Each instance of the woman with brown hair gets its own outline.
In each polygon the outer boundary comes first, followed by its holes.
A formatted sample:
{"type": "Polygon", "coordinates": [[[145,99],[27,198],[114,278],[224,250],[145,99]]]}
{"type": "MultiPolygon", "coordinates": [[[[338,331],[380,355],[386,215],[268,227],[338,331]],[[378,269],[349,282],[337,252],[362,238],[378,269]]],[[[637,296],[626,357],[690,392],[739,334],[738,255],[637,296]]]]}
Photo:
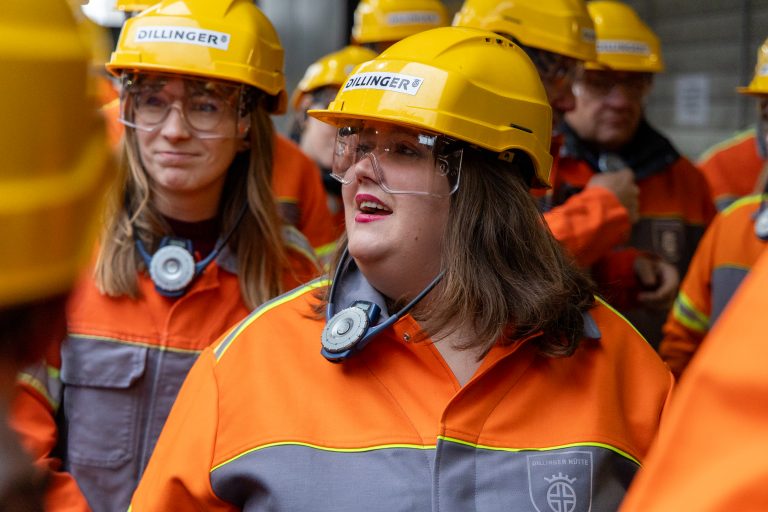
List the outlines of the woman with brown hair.
{"type": "Polygon", "coordinates": [[[120,186],[114,190],[92,273],[77,284],[68,305],[66,338],[55,345],[45,364],[22,375],[25,390],[16,403],[15,422],[34,454],[53,469],[48,509],[125,510],[182,382],[201,351],[255,307],[317,275],[319,271],[311,248],[299,232],[280,223],[271,187],[273,127],[269,115],[285,104],[282,49],[270,21],[248,0],[230,0],[213,3],[201,0],[168,0],[127,21],[108,69],[121,79],[121,122],[127,127],[119,171],[120,186]]]}
{"type": "Polygon", "coordinates": [[[592,283],[577,269],[549,233],[527,188],[547,185],[551,111],[535,67],[517,45],[488,31],[451,27],[424,32],[398,42],[375,59],[357,66],[330,107],[309,114],[338,127],[332,173],[342,184],[347,236],[332,280],[322,278],[261,307],[201,355],[183,387],[133,501],[133,510],[197,509],[379,511],[404,510],[615,510],[649,446],[672,386],[672,377],[644,339],[608,306],[594,298],[592,283]]]}

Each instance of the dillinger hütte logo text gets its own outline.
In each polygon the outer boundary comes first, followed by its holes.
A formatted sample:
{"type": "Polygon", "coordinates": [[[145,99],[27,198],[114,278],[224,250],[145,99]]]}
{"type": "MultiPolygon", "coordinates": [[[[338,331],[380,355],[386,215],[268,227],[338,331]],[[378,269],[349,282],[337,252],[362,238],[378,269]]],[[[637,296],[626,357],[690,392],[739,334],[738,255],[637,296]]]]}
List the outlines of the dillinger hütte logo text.
{"type": "Polygon", "coordinates": [[[144,27],[139,27],[135,33],[134,41],[138,43],[157,42],[187,44],[215,48],[221,50],[227,50],[231,38],[230,34],[221,32],[190,27],[168,26],[146,26],[144,27]]]}
{"type": "Polygon", "coordinates": [[[396,73],[380,72],[357,73],[348,79],[343,90],[364,89],[374,89],[385,90],[413,95],[417,93],[423,82],[420,77],[396,73]]]}
{"type": "Polygon", "coordinates": [[[615,54],[650,55],[651,51],[649,45],[641,41],[621,40],[613,40],[599,39],[596,43],[596,49],[598,54],[615,54]]]}
{"type": "Polygon", "coordinates": [[[394,12],[388,15],[386,19],[388,25],[410,25],[414,24],[431,25],[437,26],[441,21],[441,17],[437,12],[429,11],[421,11],[419,12],[409,11],[403,12],[394,12]]]}

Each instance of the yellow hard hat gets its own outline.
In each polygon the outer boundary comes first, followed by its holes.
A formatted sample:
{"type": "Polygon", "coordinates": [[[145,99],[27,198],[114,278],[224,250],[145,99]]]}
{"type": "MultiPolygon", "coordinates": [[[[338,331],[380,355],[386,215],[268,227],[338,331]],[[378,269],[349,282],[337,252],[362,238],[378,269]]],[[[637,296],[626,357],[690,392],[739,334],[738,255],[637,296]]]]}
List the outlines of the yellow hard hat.
{"type": "Polygon", "coordinates": [[[160,2],[160,0],[148,0],[143,1],[139,0],[116,0],[116,8],[122,11],[131,12],[137,12],[142,11],[160,2]]]}
{"type": "Polygon", "coordinates": [[[497,153],[516,150],[526,152],[531,158],[537,178],[536,186],[547,186],[552,159],[549,153],[551,133],[551,108],[535,66],[521,49],[510,41],[491,32],[468,28],[444,27],[416,34],[395,44],[375,59],[359,65],[352,73],[326,110],[309,110],[310,115],[335,126],[340,126],[353,119],[379,120],[419,128],[449,136],[497,153]]]}
{"type": "Polygon", "coordinates": [[[748,86],[744,87],[738,87],[737,91],[743,94],[752,95],[768,95],[768,39],[766,39],[762,46],[759,49],[757,55],[757,62],[755,68],[754,75],[748,86]]]}
{"type": "Polygon", "coordinates": [[[582,0],[466,0],[454,18],[452,25],[479,28],[511,36],[524,45],[575,58],[581,60],[593,60],[595,56],[595,33],[593,23],[582,0]]]}
{"type": "Polygon", "coordinates": [[[5,133],[0,138],[0,262],[0,307],[51,297],[67,291],[93,251],[93,242],[99,226],[102,201],[112,168],[103,124],[92,98],[88,93],[90,52],[84,43],[69,5],[63,0],[5,0],[0,21],[0,62],[3,72],[0,82],[0,105],[5,133]],[[20,45],[25,41],[34,41],[35,45],[20,45]]]}
{"type": "Polygon", "coordinates": [[[595,24],[597,57],[596,62],[590,62],[586,64],[587,69],[607,69],[621,71],[657,73],[663,71],[664,67],[662,59],[659,39],[653,31],[645,24],[631,7],[620,2],[608,0],[600,0],[587,3],[587,8],[595,24]]]}
{"type": "Polygon", "coordinates": [[[273,113],[284,113],[287,101],[283,64],[283,50],[276,32],[270,21],[250,0],[162,0],[156,5],[127,20],[121,32],[116,49],[106,69],[117,76],[124,71],[160,71],[220,79],[251,85],[276,98],[273,113]]]}
{"type": "Polygon", "coordinates": [[[328,86],[340,87],[346,80],[349,74],[355,66],[376,57],[377,53],[364,47],[351,45],[338,51],[324,56],[309,66],[294,92],[292,101],[294,108],[298,108],[299,103],[303,95],[317,89],[328,86]]]}
{"type": "Polygon", "coordinates": [[[359,44],[393,41],[397,41],[416,33],[434,28],[448,25],[448,16],[446,7],[438,0],[361,0],[354,12],[354,21],[352,29],[352,40],[359,44]]]}

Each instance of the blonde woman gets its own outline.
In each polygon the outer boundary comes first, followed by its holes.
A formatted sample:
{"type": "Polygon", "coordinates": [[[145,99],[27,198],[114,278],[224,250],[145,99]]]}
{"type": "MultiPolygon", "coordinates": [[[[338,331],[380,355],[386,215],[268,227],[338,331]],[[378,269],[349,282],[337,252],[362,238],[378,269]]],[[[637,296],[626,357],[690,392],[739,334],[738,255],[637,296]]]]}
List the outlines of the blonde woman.
{"type": "Polygon", "coordinates": [[[281,47],[270,21],[248,0],[208,1],[184,0],[163,2],[126,23],[108,69],[122,79],[121,120],[127,127],[120,170],[122,185],[115,191],[92,273],[83,278],[69,301],[66,338],[48,358],[47,365],[23,375],[25,393],[17,401],[15,421],[33,452],[54,470],[48,501],[50,510],[125,510],[186,373],[202,350],[252,309],[315,275],[318,269],[311,249],[299,232],[281,225],[270,185],[273,129],[269,114],[281,108],[285,98],[281,47]]]}

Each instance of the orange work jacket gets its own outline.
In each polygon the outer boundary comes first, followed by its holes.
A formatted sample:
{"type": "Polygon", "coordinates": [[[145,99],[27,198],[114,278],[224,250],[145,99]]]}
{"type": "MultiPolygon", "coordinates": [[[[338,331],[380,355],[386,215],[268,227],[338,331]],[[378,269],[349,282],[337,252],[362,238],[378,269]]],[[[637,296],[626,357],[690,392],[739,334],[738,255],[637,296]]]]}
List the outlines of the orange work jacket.
{"type": "Polygon", "coordinates": [[[312,314],[315,289],[328,283],[322,280],[291,292],[257,310],[201,356],[185,382],[131,505],[134,512],[177,510],[332,510],[336,512],[410,510],[549,510],[548,502],[565,510],[614,510],[647,451],[672,388],[673,378],[654,351],[628,323],[608,307],[600,303],[587,315],[599,331],[597,339],[586,339],[571,357],[549,358],[539,355],[531,339],[492,348],[473,377],[461,387],[432,341],[414,341],[420,325],[408,314],[343,363],[329,363],[320,353],[320,337],[325,321],[312,314]]]}
{"type": "MultiPolygon", "coordinates": [[[[322,259],[335,250],[335,242],[338,236],[338,228],[328,209],[325,193],[319,170],[313,161],[302,152],[297,145],[280,134],[275,133],[272,178],[273,193],[278,203],[278,207],[284,221],[297,227],[310,243],[318,256],[322,259]]],[[[102,107],[102,112],[106,120],[109,139],[114,148],[118,148],[124,132],[124,126],[119,122],[120,108],[119,98],[102,107]]]]}
{"type": "MultiPolygon", "coordinates": [[[[176,299],[160,296],[146,273],[139,274],[139,299],[109,297],[100,293],[89,273],[77,285],[68,303],[68,337],[54,346],[45,364],[30,368],[20,375],[20,391],[13,405],[12,422],[29,451],[53,472],[46,507],[47,511],[125,511],[184,378],[199,354],[225,331],[250,313],[242,299],[233,255],[226,248],[192,284],[186,294],[176,299]]],[[[310,249],[306,240],[294,230],[288,246],[290,264],[282,281],[285,290],[317,275],[316,263],[305,255],[310,249]]]]}
{"type": "MultiPolygon", "coordinates": [[[[598,187],[594,187],[585,190],[563,202],[554,205],[551,190],[532,189],[531,194],[538,199],[545,221],[556,240],[572,255],[579,266],[587,268],[609,252],[615,245],[623,243],[628,239],[631,227],[627,210],[610,190],[598,187]]],[[[561,134],[555,134],[552,140],[550,151],[554,158],[553,166],[557,165],[563,138],[561,134]]]]}
{"type": "MultiPolygon", "coordinates": [[[[626,147],[627,154],[622,155],[635,173],[639,190],[639,221],[633,225],[628,242],[623,245],[617,245],[591,267],[592,273],[600,288],[600,292],[626,316],[655,347],[661,341],[661,329],[668,311],[652,311],[641,307],[635,299],[640,287],[634,273],[634,260],[640,251],[651,253],[676,266],[680,276],[684,276],[695,249],[707,226],[716,213],[707,183],[700,171],[689,161],[678,153],[667,140],[646,123],[642,122],[635,137],[626,147]]],[[[595,153],[565,124],[566,142],[553,168],[551,177],[553,202],[557,205],[586,192],[584,188],[591,177],[598,172],[595,153]]]]}
{"type": "Polygon", "coordinates": [[[755,216],[763,200],[763,196],[757,195],[740,199],[718,215],[711,224],[701,241],[682,284],[676,301],[664,327],[664,337],[660,346],[660,354],[677,377],[681,374],[747,274],[766,246],[766,242],[759,239],[754,230],[755,216]]]}
{"type": "Polygon", "coordinates": [[[768,350],[762,319],[768,309],[768,254],[764,252],[761,257],[707,338],[681,380],[656,441],[640,474],[631,487],[621,512],[672,512],[687,511],[706,512],[761,511],[768,510],[768,459],[764,456],[768,451],[768,373],[766,369],[768,350]]]}
{"type": "Polygon", "coordinates": [[[707,180],[717,209],[721,211],[738,198],[753,193],[756,183],[766,161],[759,154],[755,128],[740,133],[733,137],[714,146],[705,152],[699,160],[697,166],[701,169],[707,180]]]}

